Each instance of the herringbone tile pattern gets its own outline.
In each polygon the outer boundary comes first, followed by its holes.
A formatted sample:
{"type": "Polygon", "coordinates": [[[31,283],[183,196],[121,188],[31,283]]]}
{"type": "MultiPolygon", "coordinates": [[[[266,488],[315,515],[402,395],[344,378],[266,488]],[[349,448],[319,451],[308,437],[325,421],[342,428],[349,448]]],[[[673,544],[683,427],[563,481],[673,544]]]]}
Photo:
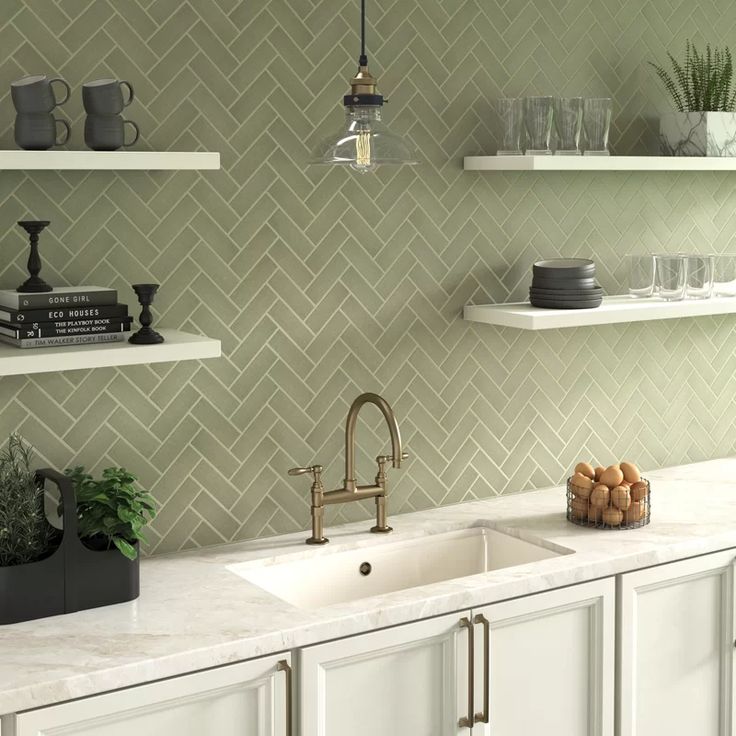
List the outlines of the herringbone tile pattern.
{"type": "MultiPolygon", "coordinates": [[[[224,170],[210,173],[3,173],[0,177],[0,215],[6,226],[0,284],[13,287],[24,273],[24,240],[13,222],[27,215],[53,220],[44,240],[45,275],[57,283],[94,282],[127,291],[129,283],[150,278],[163,284],[157,304],[160,323],[205,333],[223,340],[222,360],[0,379],[2,432],[20,430],[54,466],[121,464],[136,470],[161,503],[149,549],[158,552],[304,528],[308,518],[308,485],[285,476],[288,466],[321,461],[330,485],[342,478],[342,428],[348,404],[362,390],[377,390],[394,404],[412,460],[392,475],[391,513],[559,482],[577,458],[633,458],[645,466],[685,462],[734,452],[736,363],[733,318],[711,318],[532,334],[465,324],[458,316],[464,302],[521,298],[535,256],[593,254],[606,289],[620,290],[623,254],[637,250],[731,250],[736,214],[736,178],[727,174],[475,175],[461,172],[462,155],[494,150],[493,98],[537,92],[614,96],[617,112],[613,143],[619,153],[645,151],[654,145],[657,110],[668,106],[645,62],[681,48],[687,35],[721,44],[734,37],[736,6],[728,1],[637,0],[370,0],[370,44],[394,128],[412,135],[425,164],[419,168],[386,170],[367,177],[304,166],[311,144],[340,119],[339,101],[355,64],[357,0],[2,0],[0,91],[21,74],[48,71],[65,76],[77,92],[65,110],[74,125],[73,147],[81,147],[82,114],[79,87],[87,79],[110,74],[134,82],[139,100],[129,109],[150,148],[221,150],[224,170]]],[[[362,428],[359,464],[364,478],[373,476],[372,458],[386,446],[376,412],[362,428]]],[[[0,99],[0,146],[12,147],[12,108],[7,94],[0,99]]],[[[329,520],[368,518],[370,505],[334,511],[329,520]]]]}

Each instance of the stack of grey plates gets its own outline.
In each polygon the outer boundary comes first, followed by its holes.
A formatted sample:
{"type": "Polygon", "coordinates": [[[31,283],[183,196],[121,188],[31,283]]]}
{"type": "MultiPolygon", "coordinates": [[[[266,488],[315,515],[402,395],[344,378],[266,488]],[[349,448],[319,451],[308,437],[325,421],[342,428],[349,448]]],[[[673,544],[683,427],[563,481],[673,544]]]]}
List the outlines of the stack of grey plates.
{"type": "Polygon", "coordinates": [[[603,290],[596,282],[594,261],[586,259],[553,259],[536,262],[533,266],[533,279],[530,291],[530,301],[533,306],[554,309],[581,309],[598,307],[602,302],[603,290]]]}

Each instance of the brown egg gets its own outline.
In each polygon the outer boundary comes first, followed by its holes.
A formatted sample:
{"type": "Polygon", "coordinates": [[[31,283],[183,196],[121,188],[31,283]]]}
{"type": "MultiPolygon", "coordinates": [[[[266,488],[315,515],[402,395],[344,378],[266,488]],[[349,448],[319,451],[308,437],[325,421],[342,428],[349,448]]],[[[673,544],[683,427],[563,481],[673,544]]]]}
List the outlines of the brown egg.
{"type": "Polygon", "coordinates": [[[574,497],[570,505],[572,516],[575,518],[582,519],[586,519],[588,515],[588,510],[589,506],[588,501],[582,498],[574,497]]]}
{"type": "Polygon", "coordinates": [[[577,464],[574,470],[575,474],[581,474],[587,477],[592,480],[594,479],[594,471],[593,466],[584,462],[582,462],[577,464]]]}
{"type": "Polygon", "coordinates": [[[603,510],[603,522],[611,526],[619,526],[623,519],[623,512],[617,508],[613,507],[608,507],[603,510]]]}
{"type": "Polygon", "coordinates": [[[646,497],[648,493],[648,487],[647,483],[643,481],[639,481],[631,485],[630,493],[633,501],[639,501],[646,497]]]}
{"type": "Polygon", "coordinates": [[[646,510],[646,506],[643,502],[637,501],[632,501],[628,509],[624,513],[624,523],[632,523],[640,521],[644,517],[646,510]]]}
{"type": "Polygon", "coordinates": [[[628,509],[631,503],[631,498],[629,489],[623,486],[616,486],[611,491],[611,501],[614,506],[621,510],[625,510],[628,509]]]}
{"type": "Polygon", "coordinates": [[[636,465],[632,463],[627,462],[623,462],[620,464],[620,468],[623,474],[625,480],[632,484],[638,482],[641,478],[640,473],[636,465]]]}
{"type": "Polygon", "coordinates": [[[587,499],[593,486],[593,481],[588,477],[579,473],[575,473],[570,480],[570,484],[574,493],[577,495],[584,495],[587,499]],[[583,491],[580,493],[577,491],[583,491]]]}
{"type": "Polygon", "coordinates": [[[590,502],[593,506],[602,507],[608,506],[610,499],[610,492],[607,486],[603,485],[598,485],[591,491],[590,502]]]}
{"type": "Polygon", "coordinates": [[[631,483],[625,480],[623,480],[620,485],[621,486],[628,488],[630,488],[631,484],[631,483]]]}
{"type": "Polygon", "coordinates": [[[602,521],[602,516],[604,507],[600,506],[593,506],[591,505],[588,510],[588,520],[592,522],[599,523],[602,521]]]}
{"type": "Polygon", "coordinates": [[[611,488],[619,486],[624,479],[623,473],[618,465],[611,465],[601,475],[600,482],[611,488]]]}
{"type": "Polygon", "coordinates": [[[594,480],[596,481],[600,481],[601,474],[605,471],[605,467],[599,466],[594,469],[594,480]]]}

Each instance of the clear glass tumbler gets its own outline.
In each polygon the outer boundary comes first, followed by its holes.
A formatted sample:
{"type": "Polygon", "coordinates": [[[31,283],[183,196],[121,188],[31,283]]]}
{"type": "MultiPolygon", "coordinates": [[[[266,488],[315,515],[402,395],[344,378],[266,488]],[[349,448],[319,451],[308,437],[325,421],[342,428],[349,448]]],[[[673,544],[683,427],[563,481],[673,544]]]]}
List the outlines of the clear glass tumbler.
{"type": "Polygon", "coordinates": [[[714,256],[714,287],[713,292],[714,296],[726,296],[731,297],[736,296],[736,254],[720,254],[714,256]]]}
{"type": "Polygon", "coordinates": [[[582,97],[574,97],[572,98],[556,98],[554,102],[554,122],[557,135],[557,145],[556,154],[561,155],[581,155],[580,142],[582,127],[584,101],[582,97]]]}
{"type": "Polygon", "coordinates": [[[652,253],[643,255],[631,255],[627,256],[629,277],[629,295],[634,298],[647,298],[652,296],[654,292],[656,271],[655,270],[655,257],[652,253]]]}
{"type": "Polygon", "coordinates": [[[687,260],[687,279],[686,296],[690,299],[708,299],[712,296],[714,277],[714,260],[712,255],[690,255],[685,257],[687,260]]]}
{"type": "Polygon", "coordinates": [[[612,100],[608,98],[585,99],[584,108],[584,126],[586,137],[585,155],[601,155],[606,156],[611,155],[608,147],[612,113],[612,100]]]}
{"type": "Polygon", "coordinates": [[[554,98],[549,96],[542,97],[530,97],[524,98],[524,116],[528,139],[526,155],[548,155],[552,153],[550,147],[553,119],[553,106],[554,98]]]}
{"type": "Polygon", "coordinates": [[[677,301],[684,300],[687,275],[687,259],[684,255],[655,255],[656,271],[656,281],[659,291],[659,296],[666,301],[677,301]]]}
{"type": "Polygon", "coordinates": [[[497,100],[496,106],[501,123],[502,138],[500,149],[496,152],[498,156],[519,155],[523,154],[521,138],[523,133],[524,121],[523,99],[519,98],[504,98],[497,100]]]}

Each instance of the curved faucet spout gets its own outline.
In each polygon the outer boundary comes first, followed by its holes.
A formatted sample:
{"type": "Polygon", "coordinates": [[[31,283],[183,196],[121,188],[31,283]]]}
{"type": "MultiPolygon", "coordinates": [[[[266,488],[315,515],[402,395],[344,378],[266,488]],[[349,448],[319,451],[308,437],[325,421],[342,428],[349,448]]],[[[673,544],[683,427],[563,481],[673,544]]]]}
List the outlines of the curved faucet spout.
{"type": "Polygon", "coordinates": [[[378,407],[385,419],[390,433],[392,449],[392,463],[394,468],[400,468],[402,457],[402,443],[398,424],[392,408],[385,399],[374,393],[364,393],[357,397],[349,409],[346,425],[345,470],[345,478],[344,482],[345,490],[355,492],[357,488],[357,482],[355,476],[355,439],[357,419],[361,408],[367,403],[371,403],[378,407]]]}

